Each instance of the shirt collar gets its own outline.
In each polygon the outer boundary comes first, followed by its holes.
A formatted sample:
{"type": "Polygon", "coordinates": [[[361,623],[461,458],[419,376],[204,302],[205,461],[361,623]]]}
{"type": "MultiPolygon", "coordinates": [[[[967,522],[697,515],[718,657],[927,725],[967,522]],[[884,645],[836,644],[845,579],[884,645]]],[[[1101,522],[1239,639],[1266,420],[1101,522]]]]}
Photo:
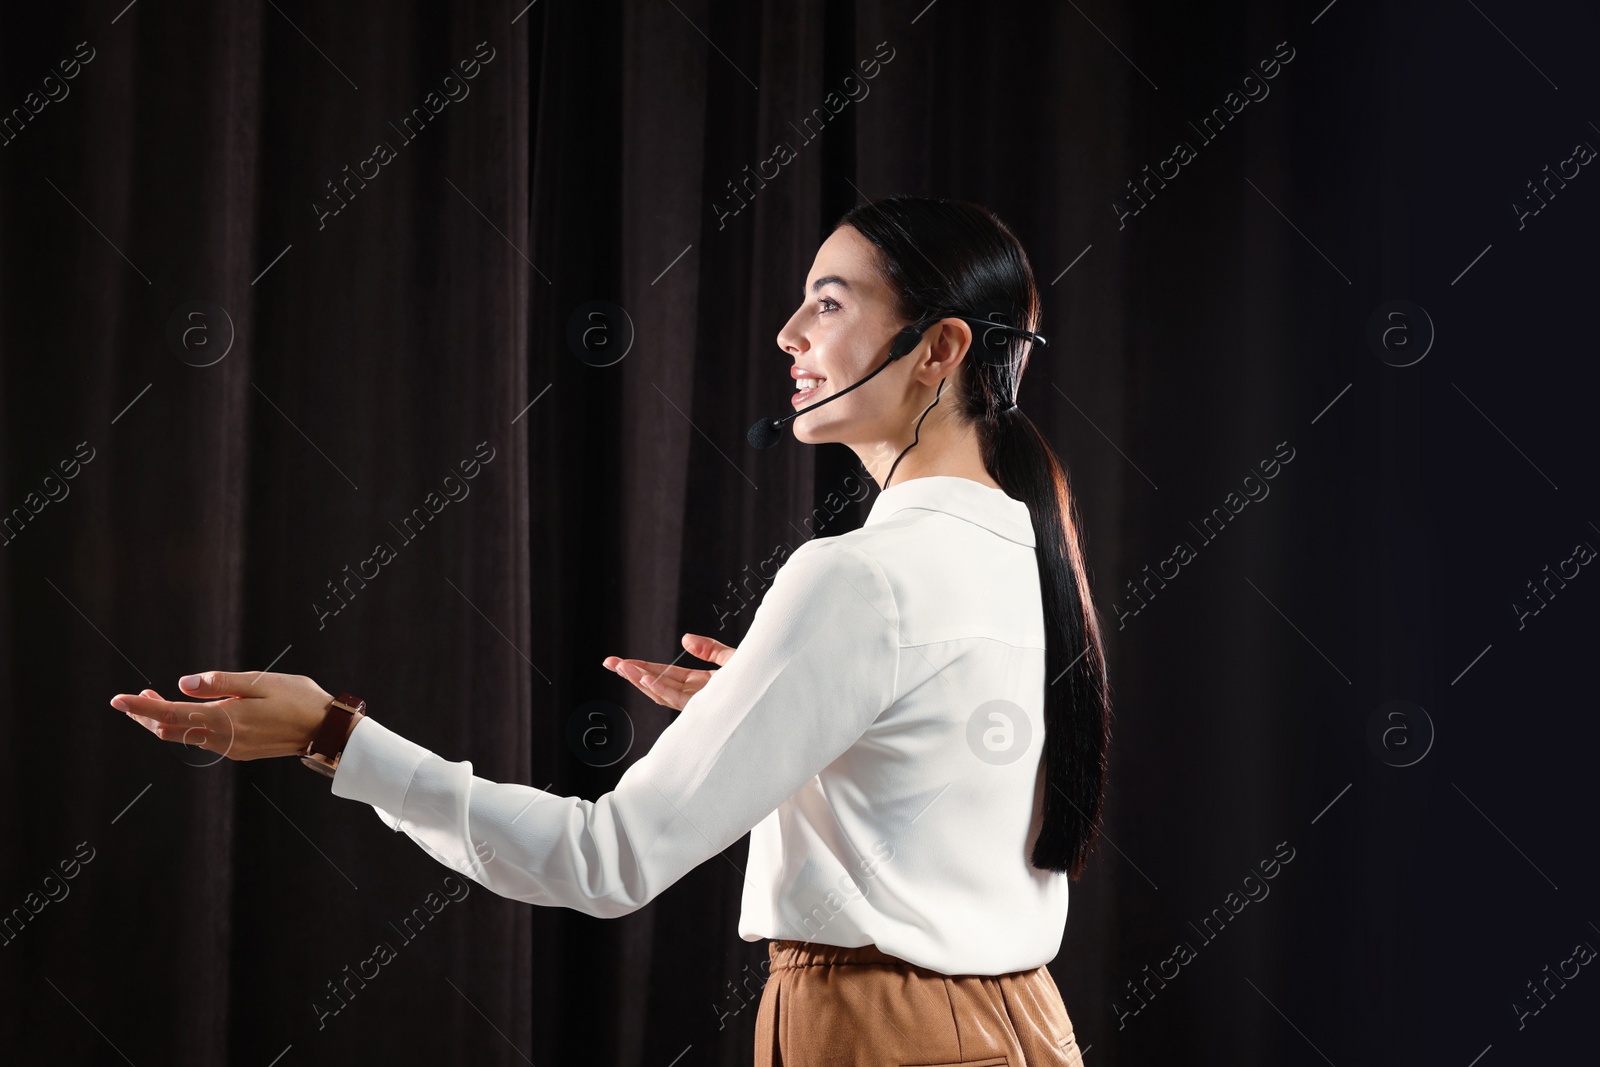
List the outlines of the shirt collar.
{"type": "Polygon", "coordinates": [[[961,476],[933,475],[915,478],[892,485],[880,493],[873,504],[863,526],[872,526],[906,510],[927,510],[944,512],[974,523],[1010,540],[1029,547],[1037,547],[1029,506],[997,489],[961,476]]]}

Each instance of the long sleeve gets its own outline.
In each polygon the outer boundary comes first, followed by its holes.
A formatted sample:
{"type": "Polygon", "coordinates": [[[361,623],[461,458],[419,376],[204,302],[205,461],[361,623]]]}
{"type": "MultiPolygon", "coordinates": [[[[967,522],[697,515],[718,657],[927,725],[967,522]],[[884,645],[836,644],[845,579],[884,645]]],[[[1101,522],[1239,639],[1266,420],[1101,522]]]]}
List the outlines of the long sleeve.
{"type": "Polygon", "coordinates": [[[793,553],[777,573],[736,652],[689,701],[652,747],[626,770],[614,789],[593,802],[518,784],[492,782],[473,774],[471,762],[450,762],[367,717],[352,732],[332,783],[333,794],[369,803],[391,829],[405,832],[435,859],[503,896],[539,905],[568,907],[598,917],[615,917],[639,909],[687,872],[735,842],[850,747],[895,699],[900,673],[900,620],[888,579],[874,559],[836,537],[809,541],[793,553]]]}

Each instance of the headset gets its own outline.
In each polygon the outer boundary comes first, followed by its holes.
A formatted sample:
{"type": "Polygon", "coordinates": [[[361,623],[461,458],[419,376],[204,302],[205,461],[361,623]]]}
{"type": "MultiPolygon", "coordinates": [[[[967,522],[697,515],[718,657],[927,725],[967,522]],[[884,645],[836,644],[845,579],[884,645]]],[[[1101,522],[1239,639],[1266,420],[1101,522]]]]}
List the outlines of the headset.
{"type": "Polygon", "coordinates": [[[958,312],[931,315],[898,331],[890,346],[887,358],[879,367],[852,385],[816,403],[808,405],[782,418],[762,418],[752,425],[747,433],[748,444],[759,449],[770,448],[778,442],[783,425],[801,414],[833,401],[870,380],[892,363],[915,349],[921,342],[927,330],[942,319],[957,318],[982,331],[982,346],[991,350],[1005,347],[1007,340],[1003,335],[1023,337],[1035,345],[1048,346],[1048,340],[1042,335],[1000,321],[999,311],[986,318],[958,312]]]}

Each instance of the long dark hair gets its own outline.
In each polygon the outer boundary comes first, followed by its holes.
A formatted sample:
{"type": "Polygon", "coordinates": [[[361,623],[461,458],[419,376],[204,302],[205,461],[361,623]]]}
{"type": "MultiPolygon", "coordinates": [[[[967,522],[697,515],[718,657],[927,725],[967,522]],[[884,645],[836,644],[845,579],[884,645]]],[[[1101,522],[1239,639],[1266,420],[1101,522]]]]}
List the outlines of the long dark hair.
{"type": "MultiPolygon", "coordinates": [[[[1027,504],[1034,526],[1046,631],[1046,664],[1043,820],[1029,860],[1034,867],[1080,877],[1100,830],[1110,735],[1110,695],[1098,618],[1092,602],[1075,505],[1064,466],[1028,416],[1012,403],[1032,349],[1032,341],[1007,331],[977,329],[952,398],[961,417],[975,424],[985,469],[1007,494],[1027,504]]],[[[854,227],[878,249],[881,273],[898,296],[898,315],[917,326],[951,314],[991,317],[1028,331],[1037,331],[1041,312],[1039,295],[1027,256],[1011,230],[986,207],[952,200],[891,196],[850,209],[835,225],[854,227]]]]}

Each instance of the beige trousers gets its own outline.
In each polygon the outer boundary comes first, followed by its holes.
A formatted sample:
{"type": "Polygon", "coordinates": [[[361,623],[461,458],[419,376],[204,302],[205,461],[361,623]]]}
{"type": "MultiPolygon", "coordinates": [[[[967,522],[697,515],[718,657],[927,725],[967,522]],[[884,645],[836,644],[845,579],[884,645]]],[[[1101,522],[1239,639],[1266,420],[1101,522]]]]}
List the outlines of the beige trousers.
{"type": "Polygon", "coordinates": [[[855,948],[784,940],[769,942],[770,969],[756,1019],[755,1067],[847,1067],[1082,1067],[1082,1059],[1061,996],[1046,966],[1002,975],[947,975],[911,964],[869,945],[855,948]]]}

